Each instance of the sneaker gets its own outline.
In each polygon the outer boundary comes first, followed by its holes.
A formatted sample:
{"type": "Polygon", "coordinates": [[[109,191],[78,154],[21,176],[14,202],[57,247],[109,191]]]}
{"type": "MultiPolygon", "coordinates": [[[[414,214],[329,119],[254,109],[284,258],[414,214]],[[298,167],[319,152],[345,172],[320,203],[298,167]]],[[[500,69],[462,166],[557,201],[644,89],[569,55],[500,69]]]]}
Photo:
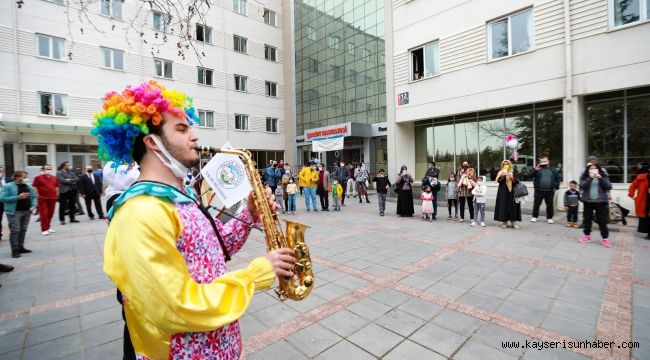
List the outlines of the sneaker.
{"type": "Polygon", "coordinates": [[[384,212],[380,212],[380,216],[384,216],[384,212]]]}
{"type": "Polygon", "coordinates": [[[49,230],[48,228],[49,233],[55,233],[56,231],[54,229],[50,228],[49,230]]]}
{"type": "Polygon", "coordinates": [[[512,222],[512,227],[515,229],[520,229],[520,226],[516,224],[518,223],[516,222],[512,222]]]}
{"type": "Polygon", "coordinates": [[[452,220],[452,218],[453,217],[449,216],[448,215],[447,220],[452,220]]]}
{"type": "Polygon", "coordinates": [[[462,219],[457,220],[462,223],[463,221],[464,223],[464,219],[460,218],[462,219]]]}
{"type": "Polygon", "coordinates": [[[579,241],[579,242],[583,243],[587,243],[591,241],[591,237],[588,235],[583,235],[579,241]]]}
{"type": "Polygon", "coordinates": [[[366,203],[372,203],[367,199],[366,199],[366,203]]]}
{"type": "Polygon", "coordinates": [[[483,222],[480,223],[481,227],[486,227],[486,224],[483,222]]]}
{"type": "Polygon", "coordinates": [[[553,224],[554,222],[555,221],[551,218],[547,219],[547,221],[548,224],[553,224]]]}
{"type": "Polygon", "coordinates": [[[533,217],[530,219],[530,222],[535,223],[537,222],[537,218],[533,217]]]}
{"type": "Polygon", "coordinates": [[[470,224],[470,226],[475,226],[476,224],[476,222],[472,220],[470,224]]]}
{"type": "Polygon", "coordinates": [[[51,233],[47,230],[46,230],[42,232],[42,235],[45,236],[49,235],[51,233]]]}
{"type": "Polygon", "coordinates": [[[459,220],[458,216],[455,216],[454,219],[454,221],[459,221],[459,220]]]}
{"type": "Polygon", "coordinates": [[[503,222],[501,226],[502,229],[506,229],[508,227],[507,222],[503,222]]]}
{"type": "Polygon", "coordinates": [[[307,212],[310,212],[310,209],[306,209],[307,212]]]}
{"type": "Polygon", "coordinates": [[[566,227],[570,228],[573,227],[573,224],[569,222],[567,222],[565,226],[566,227]]]}
{"type": "Polygon", "coordinates": [[[318,212],[318,210],[317,209],[313,209],[314,212],[318,212]]]}
{"type": "Polygon", "coordinates": [[[609,248],[611,248],[611,245],[608,239],[602,239],[601,243],[604,247],[609,248]]]}
{"type": "Polygon", "coordinates": [[[294,211],[291,213],[294,215],[296,215],[296,212],[294,211]]]}
{"type": "Polygon", "coordinates": [[[578,224],[574,222],[572,225],[573,228],[579,228],[579,225],[578,224]]]}

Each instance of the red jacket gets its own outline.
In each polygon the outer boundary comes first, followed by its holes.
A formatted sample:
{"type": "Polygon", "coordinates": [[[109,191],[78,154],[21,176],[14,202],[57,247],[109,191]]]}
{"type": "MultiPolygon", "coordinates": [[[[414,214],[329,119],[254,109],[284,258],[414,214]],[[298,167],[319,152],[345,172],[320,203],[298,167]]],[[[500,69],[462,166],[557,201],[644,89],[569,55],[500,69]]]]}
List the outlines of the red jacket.
{"type": "Polygon", "coordinates": [[[646,208],[648,191],[649,187],[649,183],[648,174],[643,174],[637,175],[635,179],[630,186],[628,193],[629,196],[632,197],[636,196],[635,201],[635,210],[637,217],[644,218],[648,216],[648,209],[646,208]]]}

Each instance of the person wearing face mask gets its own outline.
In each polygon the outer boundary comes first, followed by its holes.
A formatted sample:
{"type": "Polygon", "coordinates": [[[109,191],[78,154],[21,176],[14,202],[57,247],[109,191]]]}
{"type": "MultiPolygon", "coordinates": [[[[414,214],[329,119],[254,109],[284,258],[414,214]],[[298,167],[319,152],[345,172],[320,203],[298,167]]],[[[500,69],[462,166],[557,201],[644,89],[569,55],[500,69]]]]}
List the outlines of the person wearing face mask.
{"type": "Polygon", "coordinates": [[[70,223],[78,223],[79,221],[75,219],[76,211],[76,204],[78,197],[78,186],[79,180],[73,169],[72,165],[68,162],[64,162],[59,167],[57,175],[60,184],[59,191],[59,218],[61,225],[65,225],[65,214],[68,213],[70,219],[70,223]]]}
{"type": "Polygon", "coordinates": [[[81,197],[84,198],[87,212],[91,220],[94,220],[94,215],[92,209],[92,202],[94,202],[95,208],[100,219],[107,219],[104,215],[100,198],[103,194],[103,185],[101,180],[98,175],[94,174],[92,166],[86,166],[86,174],[82,175],[80,178],[79,188],[81,197]]]}
{"type": "Polygon", "coordinates": [[[16,171],[13,175],[14,181],[3,187],[0,193],[0,201],[5,204],[5,211],[9,220],[11,249],[13,258],[19,258],[22,254],[33,252],[24,247],[25,235],[28,227],[31,214],[34,211],[37,204],[36,194],[32,187],[27,183],[27,172],[23,171],[16,171]]]}
{"type": "Polygon", "coordinates": [[[349,174],[348,170],[343,161],[340,161],[339,165],[336,169],[335,172],[335,176],[338,180],[338,181],[342,188],[343,189],[341,195],[341,206],[345,206],[345,200],[346,196],[345,196],[347,188],[347,184],[349,179],[349,174]]]}
{"type": "Polygon", "coordinates": [[[412,217],[414,213],[413,197],[412,190],[413,177],[408,173],[406,165],[402,165],[398,174],[397,178],[395,182],[399,188],[397,203],[397,214],[401,217],[412,217]]]}
{"type": "Polygon", "coordinates": [[[53,218],[55,206],[58,199],[58,195],[59,181],[57,176],[53,175],[52,166],[47,164],[42,167],[43,173],[35,177],[32,186],[37,190],[37,205],[40,216],[40,223],[42,235],[46,236],[56,231],[51,226],[51,219],[53,218]]]}
{"type": "Polygon", "coordinates": [[[520,226],[516,223],[521,221],[521,211],[520,204],[515,201],[513,190],[518,181],[514,175],[511,162],[508,160],[504,160],[501,164],[502,169],[496,175],[498,187],[495,207],[494,220],[502,223],[502,228],[507,228],[509,225],[518,230],[520,226]]]}
{"type": "Polygon", "coordinates": [[[296,213],[296,201],[297,185],[295,184],[295,180],[293,177],[289,177],[288,183],[286,189],[286,193],[288,197],[288,202],[287,213],[295,215],[296,213]]]}
{"type": "Polygon", "coordinates": [[[318,180],[317,193],[319,197],[321,205],[321,210],[324,211],[329,212],[329,201],[330,179],[330,173],[326,170],[325,170],[323,165],[319,163],[318,168],[318,180]]]}
{"type": "Polygon", "coordinates": [[[281,179],[282,175],[280,170],[276,161],[272,161],[272,164],[266,170],[266,177],[267,183],[271,189],[272,193],[275,193],[275,191],[281,179]]]}
{"type": "Polygon", "coordinates": [[[103,172],[107,187],[106,188],[105,195],[107,199],[106,204],[106,211],[109,212],[112,207],[114,201],[127,189],[136,181],[140,174],[138,165],[136,162],[126,163],[116,166],[114,161],[110,161],[105,164],[103,172]]]}
{"type": "Polygon", "coordinates": [[[319,172],[317,171],[315,162],[311,161],[300,171],[299,177],[299,186],[302,187],[305,199],[306,212],[310,212],[310,202],[314,212],[318,211],[318,206],[316,200],[316,189],[318,184],[319,176],[319,172]]]}
{"type": "Polygon", "coordinates": [[[140,178],[115,200],[109,215],[111,219],[104,243],[104,270],[119,291],[118,295],[127,324],[124,331],[124,359],[146,358],[151,359],[191,358],[239,359],[242,353],[242,341],[238,320],[247,309],[255,292],[269,288],[277,276],[292,277],[295,260],[293,249],[280,248],[261,255],[239,270],[227,271],[226,260],[245,245],[253,225],[262,226],[256,201],[266,201],[271,211],[278,209],[269,188],[264,199],[256,199],[252,193],[248,197],[246,207],[226,224],[214,217],[202,206],[196,193],[182,182],[190,168],[198,167],[200,159],[196,149],[199,140],[191,127],[199,121],[192,99],[179,91],[168,89],[152,80],[135,87],[129,86],[121,92],[110,92],[106,95],[102,110],[96,114],[91,132],[98,139],[98,154],[102,160],[130,164],[134,159],[140,166],[140,178]]]}
{"type": "Polygon", "coordinates": [[[351,194],[354,197],[358,196],[357,195],[357,190],[355,176],[355,168],[353,164],[352,163],[348,163],[348,181],[346,191],[346,197],[349,198],[351,194]]]}
{"type": "Polygon", "coordinates": [[[355,176],[356,184],[358,189],[359,197],[359,203],[363,203],[362,202],[363,197],[365,197],[366,203],[370,203],[368,196],[367,190],[367,186],[366,184],[369,177],[368,170],[363,163],[359,165],[355,171],[355,176]]]}
{"type": "Polygon", "coordinates": [[[540,162],[535,168],[532,174],[534,181],[534,200],[532,218],[529,220],[534,223],[537,221],[541,204],[544,200],[546,207],[546,216],[548,224],[554,224],[553,218],[554,208],[553,203],[555,191],[560,187],[560,179],[559,172],[550,166],[550,162],[548,156],[543,156],[539,158],[540,162]]]}
{"type": "Polygon", "coordinates": [[[609,209],[608,205],[609,201],[609,191],[613,188],[608,175],[598,164],[589,164],[581,176],[579,183],[583,194],[582,199],[584,207],[583,214],[584,234],[580,240],[581,243],[586,243],[591,241],[591,237],[592,221],[594,221],[594,211],[596,215],[595,220],[598,224],[602,239],[601,244],[605,247],[610,248],[611,246],[608,236],[609,235],[608,226],[609,209]]]}
{"type": "Polygon", "coordinates": [[[474,222],[473,196],[471,192],[475,184],[476,180],[474,170],[469,167],[469,162],[465,159],[456,175],[457,183],[457,195],[460,211],[460,222],[464,222],[465,216],[465,205],[468,204],[470,220],[474,222]]]}

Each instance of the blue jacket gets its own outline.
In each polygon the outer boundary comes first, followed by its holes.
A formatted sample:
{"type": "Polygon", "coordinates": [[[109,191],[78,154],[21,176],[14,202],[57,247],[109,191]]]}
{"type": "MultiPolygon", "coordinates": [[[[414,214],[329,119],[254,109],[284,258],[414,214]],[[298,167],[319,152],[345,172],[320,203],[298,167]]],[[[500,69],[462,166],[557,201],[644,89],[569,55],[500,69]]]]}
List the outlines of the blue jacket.
{"type": "MultiPolygon", "coordinates": [[[[9,215],[14,215],[16,212],[16,207],[18,200],[18,186],[14,181],[5,185],[0,192],[0,202],[3,202],[5,205],[4,211],[9,215]]],[[[31,185],[26,184],[30,194],[31,207],[36,207],[37,201],[36,194],[31,185]]]]}
{"type": "Polygon", "coordinates": [[[337,167],[335,171],[335,175],[339,182],[340,183],[347,183],[347,182],[349,178],[349,173],[348,168],[344,166],[345,167],[337,167]]]}
{"type": "MultiPolygon", "coordinates": [[[[560,177],[559,173],[556,169],[551,167],[552,177],[552,181],[551,185],[553,191],[559,189],[560,185],[560,177]]],[[[534,170],[531,175],[534,179],[534,188],[537,189],[539,188],[539,183],[541,180],[541,171],[534,170]]]]}
{"type": "Polygon", "coordinates": [[[266,169],[266,174],[267,182],[269,186],[277,186],[278,180],[280,180],[282,176],[280,169],[276,167],[275,169],[271,166],[266,169]]]}

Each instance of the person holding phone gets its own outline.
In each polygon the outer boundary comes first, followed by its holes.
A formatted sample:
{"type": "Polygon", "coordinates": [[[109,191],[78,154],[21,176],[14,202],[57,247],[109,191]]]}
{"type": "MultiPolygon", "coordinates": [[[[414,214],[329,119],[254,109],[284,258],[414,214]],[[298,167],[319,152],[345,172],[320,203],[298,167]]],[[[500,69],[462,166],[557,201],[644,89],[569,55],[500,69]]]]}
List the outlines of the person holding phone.
{"type": "Polygon", "coordinates": [[[413,197],[412,193],[412,189],[413,177],[408,173],[406,165],[402,165],[397,177],[396,183],[399,189],[397,205],[397,214],[402,217],[412,217],[414,213],[413,197]]]}
{"type": "Polygon", "coordinates": [[[584,228],[583,232],[584,234],[580,240],[581,243],[586,243],[591,241],[591,231],[594,212],[596,213],[596,218],[602,237],[601,244],[607,248],[611,247],[608,237],[609,233],[608,228],[608,200],[609,192],[613,187],[606,172],[597,164],[592,164],[588,165],[580,179],[580,187],[583,193],[582,199],[584,204],[583,219],[584,228]]]}

